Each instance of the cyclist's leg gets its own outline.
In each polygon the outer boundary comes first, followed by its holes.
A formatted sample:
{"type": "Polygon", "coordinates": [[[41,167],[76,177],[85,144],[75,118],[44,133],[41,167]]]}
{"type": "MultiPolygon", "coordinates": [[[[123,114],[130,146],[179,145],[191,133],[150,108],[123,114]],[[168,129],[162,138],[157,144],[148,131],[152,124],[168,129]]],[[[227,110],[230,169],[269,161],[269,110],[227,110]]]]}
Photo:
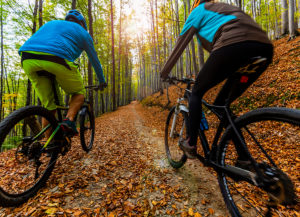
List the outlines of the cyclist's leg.
{"type": "MultiPolygon", "coordinates": [[[[267,62],[266,65],[260,68],[254,73],[246,75],[248,80],[244,81],[245,82],[236,81],[236,79],[240,79],[241,75],[237,73],[233,73],[228,79],[222,88],[215,100],[214,105],[224,105],[225,102],[230,103],[232,102],[245,92],[248,87],[255,82],[258,78],[266,69],[272,60],[273,53],[273,49],[271,45],[264,44],[252,42],[243,44],[243,49],[247,58],[246,62],[244,62],[244,58],[240,60],[240,67],[248,61],[253,57],[260,56],[267,58],[267,62]],[[233,91],[231,94],[230,98],[228,98],[229,93],[232,89],[233,91]]],[[[238,148],[237,151],[239,155],[239,160],[243,161],[247,159],[247,155],[243,149],[238,148]]],[[[233,141],[238,147],[241,141],[237,137],[233,137],[233,141]]]]}
{"type": "MultiPolygon", "coordinates": [[[[44,70],[42,66],[41,60],[29,59],[24,61],[23,61],[22,65],[26,75],[27,75],[31,82],[33,87],[43,106],[49,110],[55,115],[56,111],[56,106],[54,98],[54,94],[53,94],[51,81],[46,77],[37,75],[36,71],[44,70]]],[[[45,119],[43,117],[42,122],[42,127],[48,126],[49,122],[45,119]]],[[[45,133],[46,139],[45,137],[46,140],[50,137],[51,133],[51,129],[50,129],[45,133]]]]}
{"type": "Polygon", "coordinates": [[[82,106],[84,102],[84,95],[82,94],[73,94],[70,101],[69,105],[69,109],[67,114],[66,117],[67,118],[71,121],[74,121],[74,119],[76,115],[82,106]]]}
{"type": "Polygon", "coordinates": [[[72,96],[69,105],[69,110],[66,117],[71,121],[73,121],[77,113],[83,104],[84,102],[84,94],[85,92],[83,84],[83,80],[78,69],[78,66],[71,62],[67,61],[65,62],[70,66],[70,70],[65,67],[62,65],[54,63],[45,63],[44,67],[50,72],[54,74],[58,83],[67,94],[71,94],[72,96]]]}
{"type": "Polygon", "coordinates": [[[237,66],[235,70],[231,72],[230,78],[224,85],[215,100],[214,105],[224,105],[226,100],[232,102],[245,92],[248,87],[255,82],[260,75],[265,71],[268,66],[272,61],[273,53],[273,46],[269,44],[265,44],[256,42],[246,42],[242,43],[238,43],[224,48],[227,49],[227,52],[237,52],[234,56],[235,64],[237,66]],[[235,83],[234,79],[241,77],[236,73],[237,69],[249,62],[250,58],[260,56],[268,59],[265,66],[260,68],[254,73],[247,75],[248,79],[247,82],[243,82],[235,83]],[[240,86],[234,87],[234,91],[230,99],[228,97],[229,92],[233,87],[233,83],[240,86]]]}
{"type": "Polygon", "coordinates": [[[226,79],[228,73],[223,73],[221,65],[226,64],[226,61],[222,64],[218,61],[219,57],[213,52],[207,60],[203,67],[197,76],[196,81],[191,94],[189,101],[189,144],[192,146],[196,146],[197,142],[198,132],[200,125],[201,118],[202,112],[202,98],[205,93],[211,88],[215,86],[219,83],[226,79]]]}
{"type": "Polygon", "coordinates": [[[35,91],[41,101],[42,105],[49,110],[55,110],[56,106],[54,98],[54,94],[53,94],[51,81],[47,77],[43,76],[39,76],[36,72],[41,70],[45,70],[43,67],[43,62],[45,62],[46,61],[32,59],[28,59],[28,60],[23,61],[22,65],[26,75],[27,75],[30,80],[35,91]]]}
{"type": "MultiPolygon", "coordinates": [[[[190,141],[189,140],[190,145],[197,145],[197,136],[201,118],[201,101],[203,96],[208,90],[227,78],[234,72],[238,70],[242,63],[244,63],[252,57],[257,56],[264,54],[271,56],[269,62],[271,62],[272,56],[272,46],[255,42],[241,42],[221,48],[213,52],[212,53],[199,73],[196,80],[189,103],[190,115],[189,123],[190,141]]],[[[235,96],[237,97],[244,92],[246,88],[239,91],[235,96]]],[[[252,83],[257,78],[256,76],[252,83]]]]}

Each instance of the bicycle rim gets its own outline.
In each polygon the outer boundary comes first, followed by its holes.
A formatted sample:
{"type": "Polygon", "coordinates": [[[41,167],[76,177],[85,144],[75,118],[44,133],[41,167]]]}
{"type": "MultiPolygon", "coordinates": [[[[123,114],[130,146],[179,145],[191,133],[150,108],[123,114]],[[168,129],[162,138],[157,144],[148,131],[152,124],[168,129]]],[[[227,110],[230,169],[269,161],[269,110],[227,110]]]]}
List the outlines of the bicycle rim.
{"type": "MultiPolygon", "coordinates": [[[[279,109],[276,115],[266,113],[264,118],[261,117],[265,114],[254,114],[237,124],[241,130],[248,148],[252,156],[259,165],[266,165],[271,168],[276,168],[282,174],[283,178],[280,183],[284,183],[285,187],[281,190],[286,196],[291,197],[295,196],[294,189],[299,189],[300,185],[299,181],[300,179],[299,172],[299,162],[300,150],[299,146],[300,136],[300,116],[296,112],[294,117],[287,116],[279,109]]],[[[265,216],[270,195],[262,189],[243,181],[236,181],[221,172],[218,174],[220,187],[226,204],[233,216],[265,216]]],[[[229,165],[236,166],[237,158],[237,152],[231,138],[229,131],[222,141],[224,142],[220,144],[219,163],[224,166],[229,165]]],[[[271,211],[279,215],[292,216],[298,208],[287,208],[284,206],[279,206],[271,211]]],[[[297,196],[300,196],[298,191],[297,196]]]]}
{"type": "Polygon", "coordinates": [[[89,152],[92,148],[94,139],[95,129],[95,123],[94,118],[92,113],[87,109],[85,113],[84,111],[84,114],[80,115],[80,139],[82,147],[86,152],[89,152]]]}
{"type": "Polygon", "coordinates": [[[31,197],[43,186],[53,170],[57,157],[57,152],[50,152],[42,151],[42,148],[45,142],[45,137],[46,131],[41,133],[42,130],[41,119],[46,118],[50,123],[52,129],[57,126],[54,116],[47,110],[43,108],[35,106],[30,106],[17,110],[1,122],[0,127],[0,180],[0,205],[5,206],[14,206],[24,202],[31,197]]]}
{"type": "Polygon", "coordinates": [[[184,153],[180,148],[179,145],[179,141],[185,139],[186,139],[187,134],[187,130],[186,126],[188,119],[188,115],[185,111],[180,111],[177,115],[172,135],[170,134],[175,114],[175,107],[173,107],[168,116],[166,124],[165,133],[165,148],[167,157],[169,162],[171,166],[175,168],[179,168],[183,166],[187,159],[186,155],[184,153]]]}

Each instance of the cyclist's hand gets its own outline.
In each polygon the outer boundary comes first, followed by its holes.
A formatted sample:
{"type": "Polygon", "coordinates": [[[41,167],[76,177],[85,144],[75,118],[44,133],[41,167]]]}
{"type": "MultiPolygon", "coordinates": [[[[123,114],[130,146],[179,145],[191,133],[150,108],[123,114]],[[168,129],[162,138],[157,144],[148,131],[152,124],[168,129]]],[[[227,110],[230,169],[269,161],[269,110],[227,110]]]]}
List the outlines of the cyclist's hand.
{"type": "Polygon", "coordinates": [[[160,77],[163,82],[168,82],[169,76],[168,75],[164,76],[163,77],[162,73],[160,77]]]}
{"type": "Polygon", "coordinates": [[[162,81],[165,82],[169,82],[170,81],[170,77],[169,76],[165,77],[161,76],[162,81]]]}
{"type": "Polygon", "coordinates": [[[99,86],[99,90],[102,91],[107,87],[107,83],[106,82],[104,83],[100,83],[99,86]]]}
{"type": "Polygon", "coordinates": [[[176,77],[170,77],[168,76],[165,80],[165,82],[167,82],[172,85],[173,84],[175,84],[174,79],[176,79],[176,77]]]}

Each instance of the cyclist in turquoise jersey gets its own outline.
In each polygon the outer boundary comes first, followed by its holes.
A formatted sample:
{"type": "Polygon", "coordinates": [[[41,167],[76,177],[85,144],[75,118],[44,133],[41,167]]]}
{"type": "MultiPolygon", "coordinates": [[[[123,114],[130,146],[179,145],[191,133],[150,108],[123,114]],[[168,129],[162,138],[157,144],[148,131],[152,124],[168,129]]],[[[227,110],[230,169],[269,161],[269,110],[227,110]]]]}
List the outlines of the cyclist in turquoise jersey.
{"type": "MultiPolygon", "coordinates": [[[[69,109],[63,124],[71,134],[78,134],[74,120],[75,116],[84,102],[84,94],[85,90],[83,84],[83,79],[78,69],[78,65],[73,62],[81,55],[83,50],[85,50],[91,62],[99,81],[99,87],[102,91],[106,86],[103,70],[94,47],[93,41],[90,35],[87,31],[87,25],[85,20],[81,13],[76,10],[70,10],[67,14],[64,20],[57,20],[51,21],[43,25],[32,37],[27,40],[23,46],[18,50],[22,58],[22,67],[32,83],[35,90],[43,105],[55,114],[56,106],[50,80],[46,77],[37,75],[37,71],[46,71],[55,75],[57,89],[61,103],[62,97],[58,90],[58,84],[67,93],[72,95],[69,105],[69,109]]],[[[45,125],[45,119],[42,124],[45,125]]]]}
{"type": "MultiPolygon", "coordinates": [[[[225,3],[220,3],[208,0],[195,0],[190,14],[186,21],[182,31],[172,52],[161,72],[161,76],[163,80],[167,80],[169,74],[186,47],[196,34],[199,42],[206,50],[210,52],[210,56],[198,74],[189,101],[189,134],[187,140],[179,142],[181,147],[189,158],[195,158],[197,147],[196,148],[198,134],[202,113],[202,106],[201,101],[203,96],[208,90],[224,80],[239,72],[239,68],[241,67],[251,59],[259,56],[267,60],[265,66],[254,72],[249,75],[246,81],[243,81],[231,100],[233,101],[243,93],[265,70],[272,61],[273,53],[273,46],[266,34],[254,20],[239,8],[225,3]]],[[[231,84],[227,82],[215,100],[214,105],[224,105],[226,95],[231,84]]],[[[239,156],[239,161],[243,162],[245,154],[240,151],[239,156]]]]}

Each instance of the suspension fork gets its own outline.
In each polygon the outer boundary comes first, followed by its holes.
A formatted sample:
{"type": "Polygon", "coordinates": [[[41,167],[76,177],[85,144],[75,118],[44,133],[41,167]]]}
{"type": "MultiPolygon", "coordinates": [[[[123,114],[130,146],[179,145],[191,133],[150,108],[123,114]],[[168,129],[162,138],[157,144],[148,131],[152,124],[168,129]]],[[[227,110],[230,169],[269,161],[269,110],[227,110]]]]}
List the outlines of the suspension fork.
{"type": "MultiPolygon", "coordinates": [[[[185,105],[181,104],[181,100],[182,101],[186,100],[184,98],[180,98],[177,100],[177,104],[175,108],[174,115],[173,120],[172,118],[172,123],[171,127],[170,134],[169,133],[170,138],[173,138],[173,136],[176,124],[177,117],[181,110],[182,110],[188,113],[188,109],[185,105]]],[[[185,124],[186,123],[184,123],[180,131],[180,135],[182,135],[184,130],[185,124]]]]}
{"type": "Polygon", "coordinates": [[[174,131],[176,123],[177,117],[179,113],[180,112],[179,107],[180,104],[178,103],[175,108],[174,115],[173,120],[172,118],[172,123],[170,132],[169,137],[172,138],[173,138],[174,131]]]}

